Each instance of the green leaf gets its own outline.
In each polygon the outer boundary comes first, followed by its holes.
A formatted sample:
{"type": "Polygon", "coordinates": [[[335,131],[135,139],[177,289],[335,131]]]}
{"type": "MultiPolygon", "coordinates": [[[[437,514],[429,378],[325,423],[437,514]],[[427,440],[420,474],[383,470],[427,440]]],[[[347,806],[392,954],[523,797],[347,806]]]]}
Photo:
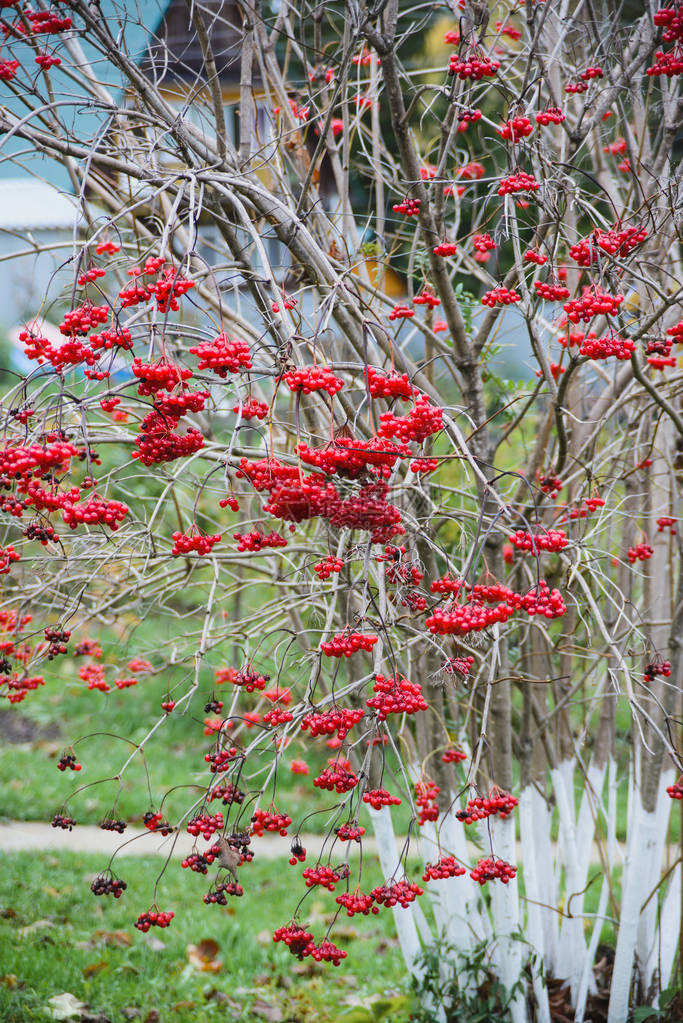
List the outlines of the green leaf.
{"type": "Polygon", "coordinates": [[[633,1010],[633,1023],[642,1023],[646,1020],[654,1018],[659,1018],[661,1015],[660,1011],[656,1008],[644,1006],[640,1006],[633,1010]]]}

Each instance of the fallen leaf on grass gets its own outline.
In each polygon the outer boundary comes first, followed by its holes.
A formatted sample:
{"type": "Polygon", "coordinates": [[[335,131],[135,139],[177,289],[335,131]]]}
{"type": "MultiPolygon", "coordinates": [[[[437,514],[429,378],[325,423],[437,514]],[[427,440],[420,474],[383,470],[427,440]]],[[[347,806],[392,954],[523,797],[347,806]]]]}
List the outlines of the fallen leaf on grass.
{"type": "Polygon", "coordinates": [[[273,1003],[269,1003],[261,999],[257,999],[250,1005],[250,1010],[254,1015],[262,1018],[272,1023],[280,1023],[284,1018],[284,1014],[282,1008],[278,1005],[273,1003]]]}
{"type": "Polygon", "coordinates": [[[79,1019],[86,1008],[86,1005],[70,993],[62,993],[52,997],[48,1000],[46,1008],[50,1017],[54,1020],[60,1020],[79,1019]]]}
{"type": "Polygon", "coordinates": [[[23,938],[31,935],[42,929],[56,927],[53,921],[45,919],[41,919],[18,929],[16,933],[19,938],[23,938]]]}
{"type": "Polygon", "coordinates": [[[98,973],[107,968],[108,963],[103,960],[96,963],[90,964],[83,968],[81,972],[86,979],[98,973]]]}
{"type": "Polygon", "coordinates": [[[147,1014],[144,1019],[144,1023],[159,1023],[160,1019],[159,1012],[155,1009],[151,1009],[147,1014]]]}
{"type": "Polygon", "coordinates": [[[18,987],[18,979],[16,975],[12,974],[8,974],[0,977],[0,985],[12,989],[18,987]]]}
{"type": "Polygon", "coordinates": [[[145,934],[142,939],[151,951],[160,951],[166,948],[166,944],[156,936],[152,934],[145,934]]]}
{"type": "Polygon", "coordinates": [[[69,894],[73,891],[72,886],[68,885],[61,889],[57,889],[49,885],[42,886],[42,891],[51,897],[56,898],[60,898],[64,895],[69,894]]]}
{"type": "Polygon", "coordinates": [[[226,993],[215,988],[213,988],[204,991],[204,996],[207,1001],[214,1001],[218,1003],[224,1003],[230,1001],[229,997],[226,993]]]}
{"type": "Polygon", "coordinates": [[[187,954],[190,965],[202,972],[207,972],[218,973],[223,967],[223,961],[217,958],[219,947],[218,943],[213,939],[204,939],[196,945],[187,945],[187,954]]]}
{"type": "Polygon", "coordinates": [[[132,1020],[137,1019],[140,1015],[140,1010],[134,1007],[127,1007],[122,1010],[122,1013],[127,1020],[132,1020]]]}
{"type": "Polygon", "coordinates": [[[262,946],[267,947],[271,946],[272,942],[272,932],[266,929],[265,929],[256,934],[256,940],[258,944],[262,946]]]}
{"type": "Polygon", "coordinates": [[[102,944],[115,947],[122,948],[130,947],[134,941],[128,932],[121,930],[110,931],[108,930],[97,930],[93,932],[91,940],[94,944],[102,944]]]}

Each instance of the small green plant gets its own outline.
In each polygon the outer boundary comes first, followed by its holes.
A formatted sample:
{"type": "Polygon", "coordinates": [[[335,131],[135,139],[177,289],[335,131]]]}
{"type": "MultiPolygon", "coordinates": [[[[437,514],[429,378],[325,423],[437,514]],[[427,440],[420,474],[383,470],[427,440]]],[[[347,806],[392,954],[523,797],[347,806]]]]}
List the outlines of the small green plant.
{"type": "Polygon", "coordinates": [[[454,947],[445,941],[440,941],[424,949],[421,955],[420,962],[424,970],[422,977],[414,981],[413,988],[418,1007],[414,1010],[412,1018],[419,1023],[433,1023],[437,1010],[442,1010],[446,1023],[509,1023],[511,1017],[509,1008],[519,985],[508,991],[495,977],[490,966],[491,944],[485,940],[476,945],[469,954],[460,953],[458,973],[452,970],[444,977],[444,967],[453,961],[454,947]]]}

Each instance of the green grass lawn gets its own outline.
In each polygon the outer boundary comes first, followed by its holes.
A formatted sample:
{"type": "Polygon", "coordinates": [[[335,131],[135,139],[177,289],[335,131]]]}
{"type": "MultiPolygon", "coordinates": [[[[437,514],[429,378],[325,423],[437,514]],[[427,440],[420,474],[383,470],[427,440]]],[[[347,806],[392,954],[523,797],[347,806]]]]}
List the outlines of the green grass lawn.
{"type": "MultiPolygon", "coordinates": [[[[132,926],[139,913],[147,909],[163,859],[121,859],[119,869],[128,887],[121,899],[93,896],[88,886],[103,863],[94,857],[75,854],[6,854],[0,874],[0,1018],[5,1023],[45,1020],[47,999],[67,992],[88,1005],[91,1016],[116,1023],[135,1018],[155,1023],[221,1020],[369,1023],[374,1020],[402,1023],[410,1018],[411,998],[389,910],[382,910],[378,916],[348,918],[341,914],[330,935],[349,954],[339,967],[298,960],[270,939],[274,928],[290,921],[301,887],[299,868],[255,861],[240,870],[245,896],[232,899],[227,907],[203,905],[202,898],[210,879],[185,870],[173,862],[158,884],[157,903],[160,909],[173,909],[176,915],[168,929],[154,928],[145,936],[132,926]],[[208,940],[215,941],[216,973],[191,964],[187,947],[208,940]]],[[[308,895],[300,917],[321,941],[336,908],[333,894],[314,890],[308,895]]],[[[364,890],[381,881],[377,868],[369,866],[363,877],[364,890]]]]}

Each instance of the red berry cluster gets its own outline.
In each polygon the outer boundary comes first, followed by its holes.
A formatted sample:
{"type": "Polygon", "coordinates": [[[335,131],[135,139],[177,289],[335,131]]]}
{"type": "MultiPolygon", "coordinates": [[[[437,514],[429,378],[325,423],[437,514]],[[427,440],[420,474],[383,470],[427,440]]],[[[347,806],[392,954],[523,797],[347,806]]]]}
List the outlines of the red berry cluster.
{"type": "Polygon", "coordinates": [[[412,714],[429,708],[422,695],[422,687],[417,683],[412,683],[403,676],[393,675],[388,677],[377,673],[373,691],[376,695],[366,701],[366,705],[376,710],[379,721],[384,721],[389,714],[398,714],[403,713],[412,714]]]}
{"type": "Polygon", "coordinates": [[[379,436],[387,438],[397,437],[401,441],[405,443],[412,441],[421,443],[429,437],[443,429],[443,410],[440,406],[432,405],[426,395],[420,394],[417,398],[414,406],[407,415],[398,417],[390,411],[380,414],[380,423],[379,436]]]}
{"type": "Polygon", "coordinates": [[[314,943],[313,935],[295,923],[278,928],[274,931],[273,938],[273,942],[282,942],[286,944],[291,954],[301,959],[311,954],[314,943]]]}
{"type": "Polygon", "coordinates": [[[438,458],[418,458],[411,461],[410,468],[413,473],[420,474],[424,474],[433,472],[438,468],[439,462],[438,458]]]}
{"type": "Polygon", "coordinates": [[[462,876],[466,874],[466,869],[458,864],[453,856],[443,856],[434,864],[427,864],[421,880],[427,882],[431,880],[443,880],[452,877],[462,876]]]}
{"type": "Polygon", "coordinates": [[[80,668],[78,673],[80,678],[87,682],[88,690],[98,690],[104,692],[109,692],[111,688],[105,679],[105,670],[103,666],[91,663],[80,668]]]}
{"type": "Polygon", "coordinates": [[[434,294],[430,285],[426,285],[422,288],[421,292],[412,299],[414,305],[425,305],[432,309],[437,307],[441,304],[441,300],[434,294]]]}
{"type": "Polygon", "coordinates": [[[458,126],[457,131],[462,133],[467,130],[467,128],[470,123],[474,123],[481,119],[482,115],[482,111],[477,108],[470,108],[458,114],[458,126]]]}
{"type": "Polygon", "coordinates": [[[194,872],[204,875],[208,874],[208,869],[215,859],[213,852],[210,849],[206,854],[192,853],[182,860],[181,865],[183,869],[189,869],[194,872]]]}
{"type": "Polygon", "coordinates": [[[496,249],[496,244],[487,232],[483,234],[475,234],[472,239],[474,248],[476,252],[485,254],[489,251],[496,249]]]}
{"type": "Polygon", "coordinates": [[[244,894],[242,886],[236,882],[224,882],[222,883],[216,883],[203,897],[203,902],[208,905],[212,904],[216,904],[224,906],[227,905],[227,896],[231,896],[240,897],[244,894]]]}
{"type": "Polygon", "coordinates": [[[85,335],[93,328],[107,321],[109,317],[109,309],[107,305],[95,306],[89,301],[78,307],[65,313],[64,318],[59,327],[61,333],[66,336],[74,335],[85,335]]]}
{"type": "Polygon", "coordinates": [[[297,451],[302,461],[312,465],[329,475],[337,474],[343,477],[354,478],[368,471],[376,475],[387,474],[398,458],[410,456],[410,449],[405,445],[397,445],[383,437],[373,437],[368,442],[352,438],[339,438],[327,447],[310,449],[304,442],[297,445],[297,451]]]}
{"type": "Polygon", "coordinates": [[[309,394],[315,391],[326,391],[332,396],[339,392],[344,386],[344,381],[334,375],[331,370],[316,365],[298,369],[292,370],[284,374],[284,379],[292,392],[301,392],[309,394]]]}
{"type": "Polygon", "coordinates": [[[676,535],[676,519],[670,516],[662,516],[656,520],[657,528],[657,532],[663,532],[667,529],[670,529],[671,535],[676,535]]]}
{"type": "Polygon", "coordinates": [[[415,392],[407,373],[386,376],[372,367],[368,367],[365,371],[367,377],[368,389],[372,398],[393,398],[398,397],[409,400],[415,392]]]}
{"type": "Polygon", "coordinates": [[[45,33],[48,34],[58,33],[66,31],[72,27],[72,20],[67,17],[61,18],[56,10],[34,10],[28,5],[23,12],[29,20],[31,31],[35,34],[45,33]]]}
{"type": "Polygon", "coordinates": [[[302,875],[307,888],[319,886],[333,892],[337,883],[342,879],[349,876],[349,869],[347,864],[334,869],[328,866],[311,867],[303,870],[302,875]]]}
{"type": "Polygon", "coordinates": [[[662,35],[662,41],[667,43],[683,40],[683,10],[678,3],[674,5],[658,9],[654,14],[653,21],[655,25],[666,28],[662,35]]]}
{"type": "Polygon", "coordinates": [[[210,772],[214,774],[227,771],[232,763],[238,755],[238,751],[235,747],[225,748],[205,755],[204,759],[210,766],[210,772]]]}
{"type": "MultiPolygon", "coordinates": [[[[261,420],[266,418],[269,411],[269,406],[265,403],[251,398],[242,404],[241,411],[241,417],[245,420],[250,420],[254,418],[261,420]]],[[[235,414],[240,412],[240,405],[235,405],[232,410],[235,414]]]]}
{"type": "Polygon", "coordinates": [[[540,186],[532,174],[522,171],[520,171],[502,179],[497,190],[498,195],[502,196],[513,193],[538,190],[540,186]]]}
{"type": "Polygon", "coordinates": [[[636,347],[632,340],[611,333],[601,338],[596,338],[591,334],[582,342],[579,351],[581,355],[594,360],[599,360],[614,357],[618,360],[625,361],[629,360],[636,347]]]}
{"type": "Polygon", "coordinates": [[[146,829],[152,832],[161,834],[164,837],[172,833],[174,829],[163,817],[161,812],[147,811],[143,817],[143,824],[146,829]]]}
{"type": "Polygon", "coordinates": [[[254,530],[246,534],[238,532],[233,534],[233,538],[238,542],[237,551],[242,552],[249,551],[258,552],[266,548],[277,548],[287,546],[287,540],[275,531],[265,534],[258,530],[254,530]]]}
{"type": "Polygon", "coordinates": [[[292,821],[291,817],[284,813],[280,813],[275,809],[266,811],[261,809],[256,809],[251,819],[252,829],[252,834],[261,837],[265,831],[274,832],[278,832],[284,838],[287,834],[287,829],[291,825],[292,821]]]}
{"type": "Polygon", "coordinates": [[[67,769],[78,772],[82,769],[82,765],[76,761],[76,756],[72,753],[63,753],[59,759],[57,765],[58,769],[63,772],[67,769]]]}
{"type": "MultiPolygon", "coordinates": [[[[448,656],[442,665],[442,670],[449,674],[457,674],[465,678],[468,675],[474,663],[474,658],[471,654],[466,656],[448,656]]],[[[463,753],[460,759],[466,757],[463,753]]]]}
{"type": "Polygon", "coordinates": [[[110,874],[106,875],[98,875],[91,884],[90,888],[94,895],[98,896],[107,895],[113,895],[115,899],[119,899],[127,887],[126,882],[110,874]]]}
{"type": "Polygon", "coordinates": [[[341,762],[332,762],[329,766],[322,771],[320,775],[315,778],[313,782],[314,786],[328,791],[335,791],[339,794],[343,794],[349,791],[358,784],[358,776],[341,762]]]}
{"type": "Polygon", "coordinates": [[[245,793],[232,783],[228,782],[216,785],[207,793],[207,801],[212,802],[215,800],[220,799],[226,806],[234,803],[241,805],[244,801],[245,797],[245,793]]]}
{"type": "MultiPolygon", "coordinates": [[[[180,308],[177,300],[195,286],[194,282],[185,278],[174,267],[167,267],[159,276],[156,282],[147,285],[147,289],[150,295],[155,297],[159,311],[166,314],[169,310],[176,311],[180,308]]],[[[147,262],[161,262],[161,257],[157,257],[154,261],[147,262]]]]}
{"type": "Polygon", "coordinates": [[[486,77],[495,77],[500,67],[500,62],[490,59],[487,55],[479,56],[474,52],[468,59],[463,59],[456,54],[451,55],[448,71],[449,75],[455,75],[461,80],[468,80],[479,81],[486,77]]]}
{"type": "Polygon", "coordinates": [[[380,810],[383,806],[401,805],[401,799],[391,795],[386,789],[381,788],[373,790],[369,790],[364,793],[362,801],[372,806],[376,810],[380,810]]]}
{"type": "Polygon", "coordinates": [[[313,566],[313,570],[321,580],[326,580],[334,573],[339,573],[343,567],[344,563],[343,559],[336,557],[332,555],[328,555],[325,559],[317,563],[313,566]]]}
{"type": "Polygon", "coordinates": [[[99,827],[102,831],[115,832],[122,834],[125,830],[127,826],[125,821],[121,819],[106,818],[100,822],[99,827]]]}
{"type": "Polygon", "coordinates": [[[321,642],[320,649],[326,656],[338,658],[343,657],[348,657],[360,650],[370,652],[378,640],[378,635],[356,632],[349,632],[337,633],[329,642],[321,642]]]}
{"type": "Polygon", "coordinates": [[[535,281],[534,286],[539,297],[548,301],[560,301],[569,297],[570,291],[566,286],[547,282],[535,281]]]}
{"type": "Polygon", "coordinates": [[[597,66],[590,66],[580,73],[580,79],[583,81],[587,81],[598,78],[602,78],[604,73],[601,67],[597,66]]]}
{"type": "Polygon", "coordinates": [[[679,800],[683,800],[683,775],[678,780],[666,789],[667,793],[672,799],[679,800]]]}
{"type": "Polygon", "coordinates": [[[432,616],[425,620],[425,624],[432,634],[449,635],[465,635],[470,632],[480,631],[497,622],[506,622],[513,612],[512,607],[504,601],[498,607],[487,607],[479,601],[473,601],[467,604],[459,604],[453,603],[442,608],[436,608],[432,616]]]}
{"type": "Polygon", "coordinates": [[[9,573],[12,563],[19,561],[21,556],[15,549],[13,545],[11,544],[4,548],[0,546],[0,575],[9,573]]]}
{"type": "Polygon", "coordinates": [[[210,397],[209,391],[185,391],[179,394],[167,394],[163,393],[156,397],[154,404],[154,408],[159,415],[168,417],[177,421],[189,412],[198,412],[204,409],[206,400],[210,397]]]}
{"type": "Polygon", "coordinates": [[[207,842],[215,832],[219,830],[224,826],[223,813],[217,812],[214,816],[206,813],[202,813],[196,816],[189,821],[186,829],[188,833],[194,837],[201,835],[207,842]]]}
{"type": "Polygon", "coordinates": [[[657,49],[655,63],[646,69],[646,74],[651,77],[662,76],[672,77],[683,74],[683,58],[674,51],[664,52],[657,49]]]}
{"type": "Polygon", "coordinates": [[[119,523],[125,518],[129,510],[127,505],[117,500],[102,498],[98,493],[92,493],[86,502],[72,502],[66,496],[62,504],[62,517],[65,523],[71,529],[76,529],[79,524],[94,525],[98,524],[105,525],[113,531],[117,531],[119,523]]]}
{"type": "Polygon", "coordinates": [[[302,846],[298,837],[295,837],[291,844],[289,861],[290,865],[294,866],[301,862],[304,862],[306,858],[306,849],[302,846]]]}
{"type": "Polygon", "coordinates": [[[140,382],[138,386],[138,394],[142,396],[154,395],[163,390],[170,392],[179,384],[193,376],[192,371],[176,365],[163,358],[155,363],[144,363],[141,358],[135,357],[131,367],[134,375],[140,382]]]}
{"type": "Polygon", "coordinates": [[[489,881],[499,879],[503,884],[507,884],[516,877],[517,868],[509,864],[502,860],[494,860],[493,857],[479,859],[476,867],[470,873],[470,877],[482,886],[489,881]]]}
{"type": "Polygon", "coordinates": [[[209,554],[214,546],[221,540],[221,534],[207,535],[200,534],[193,529],[190,533],[186,534],[177,531],[172,534],[174,545],[171,552],[172,556],[180,556],[195,552],[201,556],[209,554]]]}
{"type": "Polygon", "coordinates": [[[218,684],[223,684],[226,682],[230,682],[235,685],[243,688],[250,693],[256,690],[263,691],[268,681],[270,681],[270,676],[252,671],[250,667],[249,666],[238,670],[233,668],[219,669],[215,672],[216,680],[218,684]]]}
{"type": "Polygon", "coordinates": [[[311,958],[318,962],[324,961],[329,962],[336,966],[340,965],[341,960],[347,957],[348,953],[340,949],[328,940],[323,940],[319,946],[313,946],[310,952],[311,958]]]}
{"type": "Polygon", "coordinates": [[[0,61],[0,81],[11,81],[15,76],[20,64],[19,60],[13,60],[11,61],[0,61]]]}
{"type": "Polygon", "coordinates": [[[348,917],[352,917],[357,914],[361,914],[366,916],[370,913],[377,915],[379,912],[379,907],[374,904],[375,901],[373,895],[363,893],[357,887],[354,893],[344,893],[336,897],[336,902],[345,908],[348,917]]]}
{"type": "Polygon", "coordinates": [[[335,707],[330,710],[318,713],[307,714],[301,721],[301,727],[303,731],[309,729],[312,738],[322,735],[332,735],[336,733],[339,739],[343,740],[354,725],[361,721],[365,712],[361,709],[335,707]]]}
{"type": "Polygon", "coordinates": [[[48,660],[52,660],[55,657],[67,653],[69,639],[71,635],[70,631],[63,630],[59,627],[53,628],[48,626],[44,631],[45,638],[48,643],[48,660]]]}
{"type": "Polygon", "coordinates": [[[655,678],[660,676],[665,677],[670,677],[671,673],[671,665],[669,661],[657,661],[648,663],[644,671],[644,681],[647,683],[651,683],[655,678]]]}
{"type": "Polygon", "coordinates": [[[457,248],[456,243],[448,242],[442,242],[433,248],[433,253],[438,256],[445,257],[449,257],[455,255],[457,248]]]}
{"type": "Polygon", "coordinates": [[[377,904],[392,907],[398,905],[405,908],[419,896],[423,894],[424,890],[416,884],[405,879],[397,882],[384,884],[373,889],[370,894],[377,904]]]}
{"type": "Polygon", "coordinates": [[[251,354],[249,346],[242,340],[232,340],[222,334],[211,341],[202,342],[196,346],[189,348],[189,352],[199,358],[198,367],[200,371],[210,368],[220,378],[225,379],[228,373],[235,374],[244,369],[248,370],[252,368],[251,354]]]}
{"type": "Polygon", "coordinates": [[[535,119],[537,123],[543,126],[547,126],[549,124],[560,124],[565,120],[566,116],[559,107],[548,107],[546,110],[537,112],[535,119]]]}
{"type": "Polygon", "coordinates": [[[105,276],[107,272],[102,268],[92,267],[78,277],[78,285],[83,286],[105,276]]]}
{"type": "Polygon", "coordinates": [[[393,211],[404,215],[408,217],[415,216],[419,214],[421,204],[421,200],[418,198],[405,197],[401,202],[392,206],[393,211]]]}
{"type": "Polygon", "coordinates": [[[177,424],[173,418],[160,414],[154,409],[142,421],[140,434],[136,439],[135,443],[138,450],[132,452],[132,457],[140,460],[143,465],[148,466],[158,463],[169,462],[181,457],[187,457],[204,447],[204,438],[196,428],[189,428],[183,436],[172,431],[177,424]]]}
{"type": "Polygon", "coordinates": [[[132,687],[138,684],[138,679],[131,677],[129,678],[120,678],[114,680],[114,684],[117,689],[121,690],[132,687]]]}
{"type": "Polygon", "coordinates": [[[54,815],[51,825],[54,828],[62,828],[60,829],[71,831],[76,824],[75,820],[69,816],[68,816],[59,813],[54,815]]]}
{"type": "Polygon", "coordinates": [[[162,928],[167,928],[175,915],[173,911],[166,912],[158,911],[154,909],[150,909],[149,911],[141,914],[135,923],[136,928],[144,933],[148,932],[150,927],[154,926],[162,928]]]}
{"type": "Polygon", "coordinates": [[[565,533],[561,530],[550,529],[543,534],[534,535],[524,530],[519,530],[509,535],[508,539],[517,549],[533,552],[536,556],[541,551],[559,552],[567,546],[568,541],[565,533]]]}
{"type": "Polygon", "coordinates": [[[521,301],[521,296],[514,290],[501,285],[485,293],[481,300],[482,304],[486,305],[492,308],[497,305],[509,305],[521,301]]]}
{"type": "Polygon", "coordinates": [[[570,82],[565,85],[564,90],[566,94],[580,94],[586,92],[588,88],[588,83],[585,81],[580,81],[576,82],[570,82]]]}
{"type": "Polygon", "coordinates": [[[354,841],[360,843],[363,835],[365,834],[365,828],[348,822],[334,829],[336,835],[339,840],[343,842],[354,841]]]}
{"type": "Polygon", "coordinates": [[[48,542],[56,540],[56,534],[54,528],[49,525],[42,525],[38,523],[31,523],[21,532],[28,540],[39,540],[42,546],[47,546],[48,542]]]}
{"type": "Polygon", "coordinates": [[[524,595],[514,594],[514,607],[525,610],[531,617],[537,614],[550,619],[560,617],[566,613],[566,606],[558,589],[550,589],[544,580],[540,580],[539,584],[524,595]]]}
{"type": "Polygon", "coordinates": [[[509,141],[516,142],[531,135],[534,127],[529,118],[525,116],[517,116],[507,121],[496,129],[497,133],[504,139],[509,141]]]}
{"type": "Polygon", "coordinates": [[[596,288],[586,289],[583,296],[564,304],[563,308],[572,323],[577,323],[582,320],[587,322],[597,315],[611,316],[616,315],[619,309],[619,305],[623,302],[624,296],[619,294],[613,295],[596,288]]]}
{"type": "Polygon", "coordinates": [[[654,553],[651,544],[642,542],[644,543],[639,543],[629,549],[627,553],[628,559],[631,564],[633,564],[637,561],[645,561],[650,559],[654,553]]]}
{"type": "Polygon", "coordinates": [[[425,777],[415,783],[416,804],[418,808],[418,826],[422,826],[429,821],[437,821],[439,812],[436,799],[441,790],[439,786],[430,779],[425,777]]]}
{"type": "Polygon", "coordinates": [[[447,763],[456,763],[464,761],[467,759],[467,754],[459,748],[452,747],[445,750],[441,758],[442,762],[447,763]]]}
{"type": "Polygon", "coordinates": [[[563,481],[555,474],[550,473],[546,474],[538,474],[537,478],[540,487],[543,492],[549,495],[552,499],[556,498],[559,492],[564,486],[563,481]]]}
{"type": "Polygon", "coordinates": [[[276,708],[265,713],[264,712],[263,719],[264,723],[272,727],[276,727],[277,725],[286,723],[293,720],[293,716],[291,712],[280,708],[276,708]]]}
{"type": "Polygon", "coordinates": [[[478,821],[486,819],[491,816],[498,815],[502,820],[510,815],[514,807],[518,805],[518,800],[509,793],[494,786],[486,798],[476,797],[469,800],[465,810],[457,811],[456,818],[468,825],[478,821]]]}

